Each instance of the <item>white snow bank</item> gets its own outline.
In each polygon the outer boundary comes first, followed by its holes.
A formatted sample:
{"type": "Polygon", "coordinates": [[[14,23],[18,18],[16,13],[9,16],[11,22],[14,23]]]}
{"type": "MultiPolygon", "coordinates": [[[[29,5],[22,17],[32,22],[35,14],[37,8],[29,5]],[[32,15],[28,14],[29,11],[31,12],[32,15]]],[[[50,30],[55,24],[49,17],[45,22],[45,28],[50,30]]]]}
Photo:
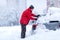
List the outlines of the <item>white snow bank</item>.
{"type": "Polygon", "coordinates": [[[8,27],[0,27],[0,40],[60,40],[59,36],[60,38],[60,30],[53,31],[51,30],[49,31],[47,30],[39,28],[44,26],[40,25],[42,26],[38,26],[38,28],[36,30],[36,34],[32,35],[30,35],[31,27],[31,25],[28,25],[27,27],[27,31],[28,30],[26,34],[26,38],[25,39],[21,39],[20,37],[21,31],[21,27],[20,26],[8,27]]]}
{"type": "Polygon", "coordinates": [[[47,14],[45,15],[47,16],[43,16],[39,18],[37,22],[39,23],[48,23],[49,21],[54,20],[55,21],[56,20],[60,21],[60,8],[54,7],[50,7],[47,14]],[[41,22],[39,22],[39,21],[40,21],[41,22]]]}

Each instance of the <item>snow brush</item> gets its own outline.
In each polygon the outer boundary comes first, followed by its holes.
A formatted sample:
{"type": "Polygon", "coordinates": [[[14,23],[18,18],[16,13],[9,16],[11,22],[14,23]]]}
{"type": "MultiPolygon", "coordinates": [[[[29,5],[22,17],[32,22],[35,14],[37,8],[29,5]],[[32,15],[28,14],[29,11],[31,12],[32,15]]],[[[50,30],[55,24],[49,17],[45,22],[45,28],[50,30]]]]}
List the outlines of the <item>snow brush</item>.
{"type": "MultiPolygon", "coordinates": [[[[36,20],[35,20],[31,22],[35,24],[32,25],[32,30],[36,30],[36,28],[39,23],[37,23],[37,20],[36,20]]],[[[36,18],[38,19],[40,17],[45,16],[46,16],[46,14],[42,14],[44,15],[40,15],[40,16],[36,18]]]]}

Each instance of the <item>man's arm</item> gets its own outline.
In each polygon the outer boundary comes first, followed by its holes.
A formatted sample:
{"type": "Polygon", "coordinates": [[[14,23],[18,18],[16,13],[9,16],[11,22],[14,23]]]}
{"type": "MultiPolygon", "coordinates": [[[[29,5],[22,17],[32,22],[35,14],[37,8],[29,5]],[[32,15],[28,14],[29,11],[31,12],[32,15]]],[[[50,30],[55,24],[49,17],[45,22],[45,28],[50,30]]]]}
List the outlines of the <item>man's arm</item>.
{"type": "Polygon", "coordinates": [[[29,13],[29,15],[27,15],[29,19],[34,20],[38,19],[33,17],[33,16],[37,16],[36,15],[29,13]]]}
{"type": "Polygon", "coordinates": [[[39,17],[41,15],[36,15],[32,13],[31,15],[35,17],[39,17]]]}
{"type": "Polygon", "coordinates": [[[32,16],[37,16],[35,14],[31,13],[32,16]]]}

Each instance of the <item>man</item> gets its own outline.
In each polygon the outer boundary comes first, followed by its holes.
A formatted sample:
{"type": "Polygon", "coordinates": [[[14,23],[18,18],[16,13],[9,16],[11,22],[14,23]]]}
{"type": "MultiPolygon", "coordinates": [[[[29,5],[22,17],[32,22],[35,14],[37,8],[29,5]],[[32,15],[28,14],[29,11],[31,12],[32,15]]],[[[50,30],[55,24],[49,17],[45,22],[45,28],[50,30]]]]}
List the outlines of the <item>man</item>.
{"type": "Polygon", "coordinates": [[[20,20],[21,28],[21,38],[25,38],[26,30],[26,26],[29,22],[31,20],[37,20],[37,18],[32,18],[34,17],[38,17],[40,15],[36,15],[32,13],[32,11],[34,8],[34,6],[32,4],[30,7],[23,12],[20,20]]]}

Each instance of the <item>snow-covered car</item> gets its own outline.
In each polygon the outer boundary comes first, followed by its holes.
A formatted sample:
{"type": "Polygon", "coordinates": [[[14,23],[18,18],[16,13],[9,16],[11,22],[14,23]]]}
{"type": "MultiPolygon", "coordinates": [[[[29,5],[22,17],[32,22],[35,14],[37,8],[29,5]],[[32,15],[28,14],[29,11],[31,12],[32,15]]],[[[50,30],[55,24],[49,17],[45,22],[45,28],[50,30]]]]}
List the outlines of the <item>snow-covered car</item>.
{"type": "Polygon", "coordinates": [[[50,7],[48,10],[48,14],[47,12],[46,16],[42,16],[38,19],[37,23],[43,23],[46,27],[47,28],[56,30],[54,29],[59,28],[60,22],[60,8],[54,7],[50,7]]]}

